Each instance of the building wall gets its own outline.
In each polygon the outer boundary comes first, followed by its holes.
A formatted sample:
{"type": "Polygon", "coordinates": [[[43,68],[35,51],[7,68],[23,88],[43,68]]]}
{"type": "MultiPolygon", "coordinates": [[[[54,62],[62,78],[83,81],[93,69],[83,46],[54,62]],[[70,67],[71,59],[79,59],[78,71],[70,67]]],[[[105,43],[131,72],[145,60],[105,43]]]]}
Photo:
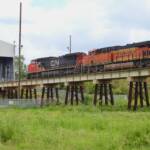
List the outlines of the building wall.
{"type": "Polygon", "coordinates": [[[14,45],[12,44],[7,43],[3,41],[0,41],[0,57],[14,57],[15,56],[15,52],[14,45]]]}
{"type": "Polygon", "coordinates": [[[13,44],[5,43],[7,42],[0,41],[0,81],[7,81],[14,80],[14,61],[15,53],[15,49],[13,44]]]}

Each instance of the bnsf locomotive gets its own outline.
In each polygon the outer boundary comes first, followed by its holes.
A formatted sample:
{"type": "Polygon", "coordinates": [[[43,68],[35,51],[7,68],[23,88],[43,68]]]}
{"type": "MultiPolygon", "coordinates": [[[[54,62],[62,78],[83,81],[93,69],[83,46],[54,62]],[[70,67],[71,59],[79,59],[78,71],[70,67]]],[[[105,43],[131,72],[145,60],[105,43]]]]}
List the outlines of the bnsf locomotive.
{"type": "Polygon", "coordinates": [[[133,68],[146,67],[150,67],[150,41],[145,41],[147,42],[144,42],[129,44],[122,46],[116,46],[97,49],[95,49],[91,51],[87,54],[80,52],[69,54],[64,55],[59,57],[49,57],[32,60],[28,67],[28,77],[29,79],[34,78],[43,78],[64,76],[68,75],[86,73],[93,73],[106,71],[117,70],[133,68]]]}

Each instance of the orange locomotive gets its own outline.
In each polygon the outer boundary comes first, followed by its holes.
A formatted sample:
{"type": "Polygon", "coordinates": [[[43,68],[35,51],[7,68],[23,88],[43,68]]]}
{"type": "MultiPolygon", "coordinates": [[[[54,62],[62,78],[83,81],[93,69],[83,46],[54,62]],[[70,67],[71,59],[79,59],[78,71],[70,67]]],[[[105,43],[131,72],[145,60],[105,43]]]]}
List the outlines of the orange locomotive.
{"type": "Polygon", "coordinates": [[[150,41],[145,41],[147,42],[142,42],[138,43],[128,44],[124,46],[119,46],[109,47],[98,49],[93,50],[89,52],[89,54],[83,57],[83,66],[90,66],[93,68],[91,72],[95,71],[94,72],[98,70],[102,71],[120,69],[130,68],[137,67],[141,67],[150,66],[150,41]]]}

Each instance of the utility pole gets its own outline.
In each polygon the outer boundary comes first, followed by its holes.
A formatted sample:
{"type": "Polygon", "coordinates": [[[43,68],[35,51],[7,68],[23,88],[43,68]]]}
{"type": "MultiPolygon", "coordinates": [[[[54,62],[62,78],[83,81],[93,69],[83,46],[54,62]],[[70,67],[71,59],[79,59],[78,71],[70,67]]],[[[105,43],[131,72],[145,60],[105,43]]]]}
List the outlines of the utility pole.
{"type": "Polygon", "coordinates": [[[72,53],[72,37],[73,36],[69,35],[69,46],[67,48],[70,54],[72,53]]]}
{"type": "Polygon", "coordinates": [[[16,41],[13,42],[14,47],[14,51],[13,64],[13,80],[15,80],[15,59],[16,53],[15,55],[16,47],[16,41]]]}
{"type": "Polygon", "coordinates": [[[22,2],[20,2],[19,18],[19,61],[18,68],[19,66],[18,71],[18,99],[20,99],[20,95],[21,87],[20,83],[21,81],[21,46],[22,48],[21,41],[21,35],[22,29],[21,31],[22,27],[22,2]]]}
{"type": "Polygon", "coordinates": [[[70,46],[69,47],[70,53],[71,55],[72,49],[72,36],[71,35],[69,36],[70,46]]]}

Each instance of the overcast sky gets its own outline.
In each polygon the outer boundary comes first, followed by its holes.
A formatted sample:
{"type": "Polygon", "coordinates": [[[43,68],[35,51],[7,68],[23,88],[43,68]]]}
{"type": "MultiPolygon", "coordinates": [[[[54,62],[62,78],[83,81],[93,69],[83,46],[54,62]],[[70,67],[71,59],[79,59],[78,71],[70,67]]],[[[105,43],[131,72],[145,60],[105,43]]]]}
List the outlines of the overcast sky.
{"type": "MultiPolygon", "coordinates": [[[[23,4],[23,14],[22,41],[23,47],[22,54],[25,56],[27,64],[33,58],[49,56],[55,56],[64,54],[68,52],[66,48],[69,44],[68,38],[70,33],[72,36],[72,47],[73,51],[82,51],[86,52],[91,49],[96,48],[115,45],[119,45],[139,41],[150,40],[150,0],[22,0],[23,4]]],[[[0,40],[8,42],[13,43],[14,39],[18,45],[18,24],[19,0],[0,0],[0,40]]]]}

